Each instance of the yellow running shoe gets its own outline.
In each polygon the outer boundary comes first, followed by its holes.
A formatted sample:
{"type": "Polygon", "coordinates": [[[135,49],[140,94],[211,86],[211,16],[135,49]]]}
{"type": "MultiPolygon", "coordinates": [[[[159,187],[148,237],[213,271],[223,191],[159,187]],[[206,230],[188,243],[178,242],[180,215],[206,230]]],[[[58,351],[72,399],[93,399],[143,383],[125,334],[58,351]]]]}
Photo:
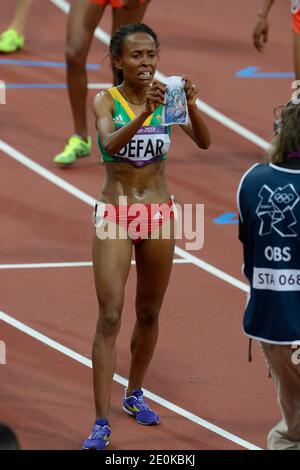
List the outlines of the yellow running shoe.
{"type": "Polygon", "coordinates": [[[12,53],[23,48],[24,46],[25,40],[24,36],[20,35],[15,29],[9,29],[5,31],[0,35],[0,52],[5,53],[12,53]]]}
{"type": "Polygon", "coordinates": [[[54,157],[53,161],[58,164],[65,165],[69,165],[73,164],[76,160],[78,158],[89,156],[91,154],[92,142],[91,137],[88,137],[87,141],[78,135],[73,135],[69,140],[63,151],[54,157]]]}

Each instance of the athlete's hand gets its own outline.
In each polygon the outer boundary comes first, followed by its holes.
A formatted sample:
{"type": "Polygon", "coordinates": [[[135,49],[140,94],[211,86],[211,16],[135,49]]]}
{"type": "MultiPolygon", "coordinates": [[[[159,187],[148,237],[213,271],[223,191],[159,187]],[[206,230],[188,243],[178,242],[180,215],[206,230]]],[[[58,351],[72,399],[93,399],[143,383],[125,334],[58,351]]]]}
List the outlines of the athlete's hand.
{"type": "Polygon", "coordinates": [[[186,76],[184,76],[182,77],[185,82],[184,90],[185,92],[187,101],[187,105],[189,109],[195,107],[197,98],[198,98],[198,90],[197,86],[190,81],[186,76]]]}
{"type": "Polygon", "coordinates": [[[156,110],[158,106],[166,104],[165,103],[165,95],[166,85],[156,80],[154,80],[152,84],[153,85],[150,85],[147,91],[146,110],[148,112],[151,114],[156,110]]]}
{"type": "Polygon", "coordinates": [[[253,36],[253,43],[255,47],[259,52],[263,52],[264,44],[268,41],[269,25],[267,19],[263,17],[258,17],[256,24],[254,28],[252,36],[253,36]]]}

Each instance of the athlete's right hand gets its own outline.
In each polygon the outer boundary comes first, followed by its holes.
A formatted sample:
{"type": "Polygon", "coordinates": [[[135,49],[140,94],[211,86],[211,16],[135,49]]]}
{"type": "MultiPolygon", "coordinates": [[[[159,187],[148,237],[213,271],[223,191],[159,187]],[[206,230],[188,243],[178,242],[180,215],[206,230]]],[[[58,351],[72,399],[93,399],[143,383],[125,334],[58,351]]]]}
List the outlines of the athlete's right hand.
{"type": "Polygon", "coordinates": [[[263,17],[259,17],[257,20],[256,24],[253,31],[253,43],[255,47],[259,52],[263,52],[264,44],[268,41],[269,25],[267,19],[263,17]]]}
{"type": "Polygon", "coordinates": [[[152,84],[153,85],[150,85],[147,91],[146,110],[147,111],[152,114],[160,105],[164,105],[165,101],[165,95],[166,85],[161,82],[154,80],[152,84]]]}

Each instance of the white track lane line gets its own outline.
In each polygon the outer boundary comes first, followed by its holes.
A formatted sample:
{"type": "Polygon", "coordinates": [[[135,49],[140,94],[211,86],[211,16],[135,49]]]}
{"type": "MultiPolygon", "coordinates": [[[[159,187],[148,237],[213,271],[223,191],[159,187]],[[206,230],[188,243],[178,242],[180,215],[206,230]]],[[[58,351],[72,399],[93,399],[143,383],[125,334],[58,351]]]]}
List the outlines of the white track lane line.
{"type": "Polygon", "coordinates": [[[112,83],[89,83],[88,85],[88,89],[106,89],[112,87],[112,83]]]}
{"type": "MultiPolygon", "coordinates": [[[[176,405],[143,388],[145,396],[154,402],[179,415],[189,420],[234,443],[249,450],[261,450],[260,448],[219,427],[176,405]]],[[[72,350],[31,328],[2,311],[0,309],[0,320],[8,324],[44,344],[72,359],[92,369],[92,364],[91,360],[72,350]]],[[[128,380],[117,374],[114,374],[114,381],[127,388],[128,380]]]]}
{"type": "MultiPolygon", "coordinates": [[[[239,135],[243,137],[256,145],[261,148],[265,150],[269,148],[269,142],[257,135],[251,131],[215,109],[211,106],[199,99],[197,99],[197,105],[200,110],[204,113],[239,135]]],[[[106,45],[109,45],[110,41],[110,35],[104,31],[101,27],[97,27],[94,35],[102,42],[106,45]]],[[[48,0],[52,3],[65,13],[69,13],[70,6],[69,2],[65,0],[48,0]]],[[[156,75],[157,79],[163,81],[166,77],[165,75],[158,71],[157,70],[156,75]]]]}
{"type": "MultiPolygon", "coordinates": [[[[92,262],[90,261],[88,262],[62,262],[40,263],[33,263],[11,264],[0,264],[0,270],[19,269],[35,269],[52,268],[87,267],[92,267],[92,262]]],[[[175,264],[190,264],[188,260],[182,259],[174,259],[173,262],[175,264]]],[[[136,264],[135,260],[131,260],[131,266],[136,264]]]]}

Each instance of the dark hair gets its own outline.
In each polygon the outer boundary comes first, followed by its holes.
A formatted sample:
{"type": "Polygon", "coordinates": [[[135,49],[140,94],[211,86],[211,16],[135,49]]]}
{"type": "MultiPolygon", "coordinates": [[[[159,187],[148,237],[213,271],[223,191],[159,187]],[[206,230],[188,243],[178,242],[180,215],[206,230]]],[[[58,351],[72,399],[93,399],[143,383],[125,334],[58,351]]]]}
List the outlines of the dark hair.
{"type": "Polygon", "coordinates": [[[300,105],[289,102],[283,109],[281,112],[280,121],[280,130],[273,138],[271,147],[267,154],[269,159],[272,163],[279,164],[283,163],[290,154],[295,153],[300,153],[300,105]]]}
{"type": "Polygon", "coordinates": [[[113,63],[114,58],[122,55],[123,44],[126,37],[132,34],[137,33],[144,33],[150,35],[153,39],[158,50],[159,47],[159,42],[158,38],[156,34],[150,27],[143,23],[135,23],[127,25],[121,26],[119,29],[115,31],[111,38],[109,50],[112,66],[116,76],[117,81],[116,85],[122,84],[123,80],[123,75],[122,70],[115,70],[113,63]]]}
{"type": "Polygon", "coordinates": [[[16,436],[10,427],[3,423],[0,423],[0,450],[19,450],[20,448],[19,443],[16,436]]]}

